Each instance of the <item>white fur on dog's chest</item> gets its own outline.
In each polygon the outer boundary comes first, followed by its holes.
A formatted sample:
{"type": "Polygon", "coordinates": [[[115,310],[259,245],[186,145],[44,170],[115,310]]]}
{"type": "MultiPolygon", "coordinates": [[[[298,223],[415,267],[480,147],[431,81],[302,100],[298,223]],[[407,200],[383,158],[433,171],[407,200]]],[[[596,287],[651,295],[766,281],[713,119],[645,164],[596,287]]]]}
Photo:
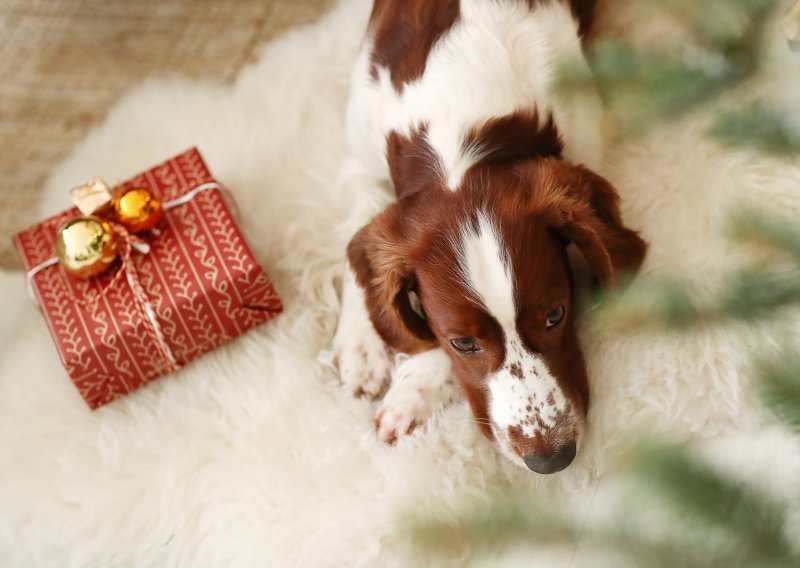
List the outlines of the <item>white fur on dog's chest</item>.
{"type": "Polygon", "coordinates": [[[482,149],[463,145],[466,133],[494,118],[505,116],[520,110],[536,110],[543,118],[551,114],[562,137],[565,158],[597,170],[601,160],[600,105],[596,96],[554,97],[552,91],[553,76],[562,61],[584,65],[577,25],[566,3],[554,2],[537,4],[532,8],[525,2],[498,2],[490,0],[461,0],[459,20],[433,45],[423,75],[398,92],[392,83],[389,69],[377,67],[377,81],[370,76],[372,43],[368,38],[362,48],[352,79],[352,91],[348,115],[349,137],[353,151],[379,176],[388,178],[386,159],[386,135],[393,131],[408,136],[424,127],[426,139],[439,162],[431,165],[442,175],[444,184],[451,190],[457,189],[465,172],[482,158],[482,149]]]}

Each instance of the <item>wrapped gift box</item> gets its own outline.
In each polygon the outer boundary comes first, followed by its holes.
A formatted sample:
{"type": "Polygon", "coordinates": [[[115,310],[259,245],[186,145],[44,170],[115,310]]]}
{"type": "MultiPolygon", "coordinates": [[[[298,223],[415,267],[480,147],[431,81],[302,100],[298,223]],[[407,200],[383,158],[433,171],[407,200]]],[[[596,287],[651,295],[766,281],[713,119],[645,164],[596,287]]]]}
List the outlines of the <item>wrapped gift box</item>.
{"type": "Polygon", "coordinates": [[[96,408],[134,390],[267,321],[282,311],[282,304],[270,280],[255,259],[236,224],[224,189],[214,181],[198,151],[194,148],[121,184],[123,190],[147,186],[164,201],[166,213],[156,232],[142,237],[151,249],[146,254],[131,250],[126,264],[119,261],[103,275],[86,280],[75,278],[53,261],[55,240],[60,226],[81,213],[76,209],[68,210],[17,234],[13,239],[28,272],[30,288],[42,310],[66,370],[90,407],[96,408]]]}

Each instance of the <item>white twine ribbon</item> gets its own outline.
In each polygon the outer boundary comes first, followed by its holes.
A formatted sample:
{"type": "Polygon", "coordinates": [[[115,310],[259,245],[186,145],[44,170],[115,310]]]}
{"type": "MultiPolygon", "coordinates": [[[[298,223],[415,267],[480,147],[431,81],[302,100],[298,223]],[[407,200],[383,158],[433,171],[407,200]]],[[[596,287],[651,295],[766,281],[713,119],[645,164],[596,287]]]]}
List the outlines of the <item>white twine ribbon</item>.
{"type": "Polygon", "coordinates": [[[151,326],[162,353],[168,360],[173,367],[177,368],[177,364],[173,353],[165,338],[159,322],[150,302],[141,286],[141,284],[135,281],[133,274],[131,270],[125,270],[126,278],[129,286],[137,300],[143,308],[151,326]]]}
{"type": "MultiPolygon", "coordinates": [[[[145,292],[135,280],[131,270],[127,270],[124,266],[120,269],[125,271],[127,282],[137,300],[143,308],[145,314],[155,334],[156,339],[163,353],[172,365],[178,367],[171,349],[166,341],[157,316],[145,292]]],[[[193,188],[183,195],[175,199],[166,202],[162,205],[164,212],[189,202],[202,192],[214,189],[222,191],[224,187],[215,182],[207,182],[193,188]]],[[[40,305],[33,286],[33,280],[39,272],[58,263],[58,258],[54,256],[30,269],[26,274],[26,285],[28,294],[38,309],[40,305]]],[[[131,247],[142,254],[150,254],[150,245],[142,241],[131,239],[131,247]]]]}
{"type": "Polygon", "coordinates": [[[183,195],[179,197],[164,203],[163,208],[165,211],[186,203],[194,199],[199,193],[212,189],[223,190],[223,187],[219,184],[215,182],[207,182],[195,187],[183,195]]]}
{"type": "Polygon", "coordinates": [[[52,257],[36,266],[26,273],[26,285],[28,293],[37,308],[41,307],[40,306],[34,291],[32,283],[35,276],[41,271],[59,262],[57,257],[52,257]]]}

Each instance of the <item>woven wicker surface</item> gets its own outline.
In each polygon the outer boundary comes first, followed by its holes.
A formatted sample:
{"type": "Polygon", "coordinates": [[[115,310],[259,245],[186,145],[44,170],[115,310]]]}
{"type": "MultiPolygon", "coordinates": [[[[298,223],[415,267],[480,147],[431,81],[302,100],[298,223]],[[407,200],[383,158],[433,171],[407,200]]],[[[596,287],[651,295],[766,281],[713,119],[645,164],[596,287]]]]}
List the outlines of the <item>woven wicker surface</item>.
{"type": "Polygon", "coordinates": [[[35,208],[41,186],[48,173],[85,134],[90,127],[100,121],[121,94],[150,75],[172,73],[229,80],[255,55],[260,44],[293,26],[312,22],[334,4],[332,0],[139,0],[0,0],[0,267],[17,268],[21,267],[9,241],[11,234],[35,222],[35,208]]]}

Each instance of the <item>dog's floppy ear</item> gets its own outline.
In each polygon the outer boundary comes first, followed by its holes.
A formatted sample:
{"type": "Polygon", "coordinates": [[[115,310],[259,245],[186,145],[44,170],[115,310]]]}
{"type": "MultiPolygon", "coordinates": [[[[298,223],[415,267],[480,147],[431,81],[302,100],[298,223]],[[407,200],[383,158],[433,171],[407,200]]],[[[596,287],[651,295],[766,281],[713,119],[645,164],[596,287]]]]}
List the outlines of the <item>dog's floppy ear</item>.
{"type": "Polygon", "coordinates": [[[560,194],[556,199],[555,213],[551,222],[554,229],[579,249],[602,286],[612,285],[621,273],[638,269],[646,256],[647,245],[636,232],[624,226],[621,218],[618,193],[604,178],[581,166],[569,166],[569,173],[558,177],[560,194]]]}
{"type": "Polygon", "coordinates": [[[415,353],[430,349],[436,345],[436,339],[426,322],[419,303],[416,288],[417,284],[414,272],[407,259],[407,246],[399,225],[398,207],[396,203],[389,206],[353,237],[348,246],[348,260],[355,274],[358,285],[364,289],[366,305],[374,326],[381,337],[389,346],[400,352],[415,353]]]}

